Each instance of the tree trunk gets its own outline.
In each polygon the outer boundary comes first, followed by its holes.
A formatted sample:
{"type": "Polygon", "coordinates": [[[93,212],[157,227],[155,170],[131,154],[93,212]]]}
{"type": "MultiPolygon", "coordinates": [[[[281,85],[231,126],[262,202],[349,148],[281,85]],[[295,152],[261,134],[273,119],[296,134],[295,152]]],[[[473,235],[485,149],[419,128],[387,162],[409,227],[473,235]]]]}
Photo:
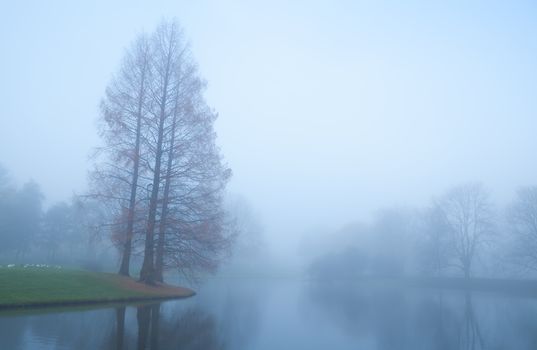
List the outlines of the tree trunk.
{"type": "Polygon", "coordinates": [[[145,242],[144,257],[141,271],[140,272],[140,280],[148,284],[155,284],[154,251],[154,233],[156,218],[157,205],[161,173],[161,166],[162,150],[164,131],[164,125],[166,117],[166,108],[167,98],[170,67],[170,57],[168,56],[167,64],[162,93],[162,98],[160,102],[160,112],[158,128],[158,135],[156,148],[154,173],[152,185],[152,192],[150,197],[148,223],[145,242]]]}
{"type": "Polygon", "coordinates": [[[152,190],[149,207],[149,213],[145,244],[143,264],[140,273],[140,281],[150,284],[154,284],[155,280],[154,255],[154,232],[156,220],[156,215],[160,178],[160,174],[162,151],[162,143],[163,133],[164,115],[162,115],[159,124],[159,131],[156,152],[156,158],[152,186],[152,190]]]}
{"type": "Polygon", "coordinates": [[[174,154],[175,136],[177,113],[176,111],[174,114],[171,133],[171,138],[169,147],[164,191],[163,196],[163,202],[161,215],[159,229],[159,236],[156,254],[156,270],[155,272],[157,281],[163,282],[164,253],[165,236],[166,228],[166,223],[168,208],[170,185],[170,180],[173,161],[174,154]]]}
{"type": "Polygon", "coordinates": [[[131,255],[134,223],[134,217],[139,171],[140,145],[141,123],[143,101],[143,97],[145,74],[143,74],[141,84],[139,97],[137,114],[135,148],[134,152],[133,173],[127,220],[127,227],[125,241],[124,243],[122,259],[119,274],[122,275],[129,276],[130,259],[131,255]]]}
{"type": "Polygon", "coordinates": [[[158,241],[157,246],[156,252],[155,271],[155,279],[159,282],[163,282],[164,251],[166,226],[165,221],[167,217],[169,192],[169,180],[167,177],[164,191],[163,204],[162,210],[159,227],[158,241]]]}
{"type": "Polygon", "coordinates": [[[159,326],[160,308],[160,304],[157,304],[151,307],[151,313],[150,336],[150,349],[154,349],[156,350],[158,349],[159,335],[159,326]]]}
{"type": "Polygon", "coordinates": [[[149,332],[151,312],[151,306],[142,306],[137,308],[138,335],[137,349],[142,350],[146,349],[147,340],[149,332]]]}

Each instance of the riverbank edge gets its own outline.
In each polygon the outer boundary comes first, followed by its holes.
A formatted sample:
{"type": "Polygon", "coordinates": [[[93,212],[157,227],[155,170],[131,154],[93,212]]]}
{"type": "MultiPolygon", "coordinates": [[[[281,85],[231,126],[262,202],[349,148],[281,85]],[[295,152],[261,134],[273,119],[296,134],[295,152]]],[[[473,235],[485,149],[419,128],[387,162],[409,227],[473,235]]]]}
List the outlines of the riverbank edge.
{"type": "Polygon", "coordinates": [[[414,277],[416,276],[397,277],[361,276],[361,277],[336,279],[336,278],[327,279],[311,278],[310,281],[320,281],[331,286],[337,285],[344,286],[351,283],[357,286],[383,287],[428,289],[476,292],[494,293],[498,294],[537,298],[537,280],[531,279],[491,278],[473,277],[469,278],[459,277],[414,277]]]}
{"type": "Polygon", "coordinates": [[[460,290],[487,292],[528,296],[537,297],[537,280],[525,279],[491,278],[486,278],[474,277],[470,278],[456,277],[415,277],[413,278],[408,278],[404,281],[411,287],[460,290]]]}
{"type": "Polygon", "coordinates": [[[0,311],[20,309],[34,309],[64,307],[93,306],[115,304],[128,304],[152,302],[159,302],[169,300],[186,299],[195,296],[195,292],[190,290],[191,294],[179,295],[153,296],[143,297],[108,298],[79,300],[59,301],[36,302],[24,303],[0,304],[0,311]]]}
{"type": "Polygon", "coordinates": [[[141,283],[130,277],[111,273],[64,269],[58,270],[47,268],[24,268],[20,267],[11,269],[1,269],[0,278],[0,310],[28,309],[88,306],[96,305],[158,302],[166,300],[189,298],[197,294],[189,288],[166,284],[148,285],[141,283]],[[12,300],[9,295],[24,296],[25,300],[12,300]],[[98,293],[92,294],[91,287],[99,288],[98,293]]]}

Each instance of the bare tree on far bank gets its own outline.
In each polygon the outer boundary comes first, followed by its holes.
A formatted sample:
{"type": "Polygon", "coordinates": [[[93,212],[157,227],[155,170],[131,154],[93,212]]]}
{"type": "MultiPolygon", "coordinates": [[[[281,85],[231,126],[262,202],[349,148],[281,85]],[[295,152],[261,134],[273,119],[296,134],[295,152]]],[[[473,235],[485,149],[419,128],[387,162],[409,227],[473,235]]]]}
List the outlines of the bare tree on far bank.
{"type": "Polygon", "coordinates": [[[422,216],[420,231],[421,235],[418,243],[419,249],[419,267],[422,272],[435,276],[440,276],[443,270],[450,266],[450,260],[453,250],[452,237],[449,231],[450,229],[446,222],[444,213],[439,205],[434,205],[426,209],[422,216]]]}
{"type": "Polygon", "coordinates": [[[508,221],[510,225],[513,237],[513,249],[511,253],[511,261],[525,269],[533,270],[537,270],[537,186],[531,187],[524,187],[518,190],[516,197],[514,201],[508,210],[508,221]]]}
{"type": "Polygon", "coordinates": [[[491,204],[488,194],[481,184],[471,183],[455,187],[447,192],[440,200],[436,202],[436,208],[442,221],[440,225],[445,227],[449,242],[449,247],[451,251],[451,259],[450,264],[459,268],[463,271],[465,278],[469,278],[471,274],[474,263],[477,256],[485,245],[490,242],[494,234],[494,218],[491,204]]]}

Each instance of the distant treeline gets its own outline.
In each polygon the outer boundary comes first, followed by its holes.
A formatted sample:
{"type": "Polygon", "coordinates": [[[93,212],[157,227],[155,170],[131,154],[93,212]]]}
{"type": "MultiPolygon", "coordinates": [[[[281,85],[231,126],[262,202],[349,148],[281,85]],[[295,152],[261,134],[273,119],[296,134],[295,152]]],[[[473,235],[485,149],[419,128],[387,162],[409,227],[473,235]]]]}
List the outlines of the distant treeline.
{"type": "Polygon", "coordinates": [[[381,210],[370,225],[353,224],[332,235],[309,266],[311,276],[321,277],[350,278],[368,276],[394,277],[399,276],[461,276],[468,278],[475,276],[517,276],[537,269],[537,187],[520,188],[512,202],[505,209],[494,206],[486,189],[480,183],[469,183],[454,187],[442,195],[432,200],[429,206],[420,209],[396,208],[381,210]]]}
{"type": "Polygon", "coordinates": [[[34,182],[29,182],[19,187],[11,183],[6,170],[0,169],[0,263],[37,263],[60,264],[102,270],[109,264],[114,264],[116,255],[109,252],[111,246],[106,236],[106,230],[98,225],[104,214],[96,203],[89,201],[82,202],[75,199],[68,202],[59,202],[45,209],[43,207],[44,197],[38,184],[34,182]]]}

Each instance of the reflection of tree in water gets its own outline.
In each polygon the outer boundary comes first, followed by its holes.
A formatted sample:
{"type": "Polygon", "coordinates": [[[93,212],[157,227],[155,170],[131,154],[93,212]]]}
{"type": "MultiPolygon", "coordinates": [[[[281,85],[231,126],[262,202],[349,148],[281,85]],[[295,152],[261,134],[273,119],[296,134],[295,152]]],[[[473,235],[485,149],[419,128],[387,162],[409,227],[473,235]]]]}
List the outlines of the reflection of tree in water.
{"type": "Polygon", "coordinates": [[[411,326],[424,331],[419,334],[419,342],[425,347],[433,349],[445,350],[452,349],[457,349],[457,340],[454,336],[454,330],[459,329],[460,321],[453,309],[449,307],[446,302],[444,293],[439,291],[423,297],[416,305],[416,314],[415,325],[411,326]]]}
{"type": "Polygon", "coordinates": [[[225,336],[226,344],[231,348],[238,348],[246,349],[251,347],[251,341],[254,340],[259,330],[260,312],[259,298],[257,293],[259,293],[259,284],[252,284],[239,288],[234,288],[221,302],[222,307],[219,322],[220,328],[225,336]]]}
{"type": "Polygon", "coordinates": [[[169,344],[180,344],[182,349],[204,349],[208,350],[225,349],[225,347],[219,336],[217,329],[217,325],[213,317],[199,309],[192,308],[187,310],[180,316],[168,322],[163,323],[162,331],[160,339],[164,339],[169,344]]]}
{"type": "Polygon", "coordinates": [[[484,349],[484,343],[477,317],[472,301],[472,297],[470,293],[464,293],[464,300],[460,294],[451,295],[451,304],[442,291],[438,291],[418,304],[418,317],[416,327],[429,330],[423,340],[429,347],[437,349],[451,349],[470,350],[484,349]]]}
{"type": "Polygon", "coordinates": [[[463,317],[463,321],[461,324],[461,328],[458,339],[459,341],[459,349],[463,350],[471,350],[484,349],[484,344],[482,335],[480,331],[478,320],[477,320],[472,301],[471,293],[465,293],[464,313],[463,317]]]}
{"type": "Polygon", "coordinates": [[[195,303],[185,304],[179,302],[165,303],[160,305],[138,307],[136,311],[136,317],[138,333],[137,340],[138,348],[157,349],[176,349],[203,350],[230,349],[247,349],[251,347],[250,342],[258,331],[260,315],[259,306],[259,300],[256,296],[259,289],[259,283],[252,283],[229,289],[225,286],[213,286],[200,295],[195,303]]]}
{"type": "Polygon", "coordinates": [[[134,307],[124,306],[115,309],[49,314],[16,318],[6,318],[5,327],[0,328],[0,348],[9,345],[6,349],[20,349],[28,337],[37,337],[37,344],[54,344],[54,348],[91,349],[162,349],[219,350],[229,348],[248,348],[247,341],[255,332],[259,317],[257,305],[248,298],[248,292],[237,295],[231,293],[211,304],[207,300],[199,304],[191,304],[179,302],[134,307]]]}
{"type": "Polygon", "coordinates": [[[120,307],[116,309],[116,350],[120,350],[124,348],[124,342],[125,314],[126,308],[124,307],[120,307]]]}
{"type": "Polygon", "coordinates": [[[150,328],[153,328],[153,333],[158,335],[158,328],[151,327],[151,311],[152,313],[151,307],[147,306],[137,307],[137,312],[136,316],[137,316],[138,329],[137,348],[140,349],[146,349],[147,341],[148,336],[150,332],[150,328]]]}
{"type": "Polygon", "coordinates": [[[338,327],[359,340],[373,339],[377,349],[444,349],[475,350],[484,349],[485,340],[479,324],[477,314],[470,294],[451,293],[446,297],[442,291],[414,291],[402,288],[384,288],[343,286],[339,288],[316,286],[308,290],[311,300],[323,317],[335,322],[338,327]]]}
{"type": "Polygon", "coordinates": [[[361,285],[348,285],[325,287],[316,285],[309,288],[309,296],[313,302],[312,304],[318,308],[323,319],[327,318],[336,323],[337,327],[359,340],[373,339],[377,349],[410,349],[414,345],[415,335],[408,331],[408,320],[411,316],[412,309],[405,302],[405,296],[398,288],[363,288],[361,285]]]}
{"type": "MultiPolygon", "coordinates": [[[[137,308],[136,312],[137,326],[138,330],[136,343],[138,349],[162,350],[171,349],[204,350],[208,350],[225,349],[224,345],[220,340],[215,321],[211,316],[196,308],[190,308],[179,314],[170,318],[163,318],[160,312],[160,304],[155,305],[141,306],[137,308]]],[[[123,349],[124,343],[125,308],[119,308],[116,313],[117,317],[116,338],[115,344],[117,349],[123,349]]]]}

